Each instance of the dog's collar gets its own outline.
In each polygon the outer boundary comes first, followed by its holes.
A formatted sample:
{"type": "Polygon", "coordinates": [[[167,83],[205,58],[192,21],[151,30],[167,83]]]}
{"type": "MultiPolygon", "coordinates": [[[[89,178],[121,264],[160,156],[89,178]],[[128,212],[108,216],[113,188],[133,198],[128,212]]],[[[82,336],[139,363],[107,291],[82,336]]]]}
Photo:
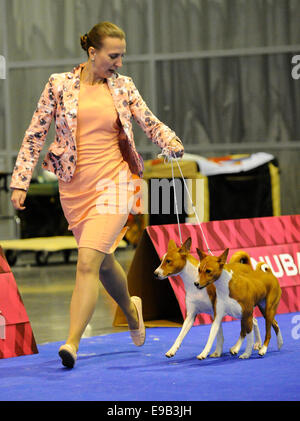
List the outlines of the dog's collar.
{"type": "Polygon", "coordinates": [[[206,284],[202,286],[198,286],[198,290],[199,288],[200,290],[206,288],[207,286],[212,284],[213,283],[214,283],[213,281],[212,283],[206,283],[206,284]]]}
{"type": "Polygon", "coordinates": [[[231,279],[233,272],[232,270],[228,271],[224,269],[223,269],[220,277],[212,282],[210,284],[209,282],[202,286],[197,286],[198,289],[203,289],[219,280],[227,280],[227,281],[231,279]]]}

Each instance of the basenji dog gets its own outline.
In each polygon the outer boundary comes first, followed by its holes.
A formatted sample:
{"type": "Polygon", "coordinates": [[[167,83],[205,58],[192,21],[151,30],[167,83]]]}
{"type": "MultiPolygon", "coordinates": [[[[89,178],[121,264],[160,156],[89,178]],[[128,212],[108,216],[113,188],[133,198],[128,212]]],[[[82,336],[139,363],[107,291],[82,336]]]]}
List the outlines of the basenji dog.
{"type": "MultiPolygon", "coordinates": [[[[162,280],[172,276],[180,275],[184,284],[185,292],[186,316],[181,330],[173,345],[165,355],[168,357],[173,357],[179,348],[184,338],[193,325],[197,314],[202,313],[206,313],[214,316],[215,305],[216,301],[216,288],[213,283],[206,288],[201,289],[196,289],[194,284],[197,280],[199,260],[194,257],[190,252],[191,244],[190,236],[179,248],[173,240],[169,240],[167,253],[162,257],[160,266],[154,272],[155,277],[162,280]]],[[[222,327],[221,323],[217,333],[217,340],[216,349],[209,357],[220,357],[222,353],[224,340],[222,327]]],[[[256,342],[255,346],[259,348],[261,344],[259,329],[255,318],[253,322],[256,336],[256,342]]]]}
{"type": "Polygon", "coordinates": [[[215,317],[211,327],[209,337],[206,345],[202,352],[196,358],[201,359],[206,358],[212,346],[214,340],[220,328],[222,319],[225,315],[229,315],[235,318],[241,319],[241,328],[240,337],[235,346],[229,350],[233,355],[238,353],[245,337],[247,338],[247,343],[245,351],[239,358],[245,359],[250,357],[252,353],[253,343],[253,309],[257,305],[264,317],[266,330],[264,344],[259,350],[259,355],[263,356],[266,353],[271,336],[271,327],[272,325],[277,336],[277,341],[278,349],[280,349],[283,343],[282,336],[278,325],[274,318],[281,296],[281,289],[278,281],[269,266],[262,262],[259,262],[254,270],[250,263],[250,256],[245,252],[238,252],[238,259],[231,261],[226,265],[229,249],[227,249],[219,256],[211,256],[206,254],[197,248],[197,252],[200,259],[200,263],[198,267],[198,278],[195,284],[198,290],[206,289],[210,286],[214,284],[216,288],[216,294],[215,317]],[[240,262],[243,258],[246,262],[240,262]]]}

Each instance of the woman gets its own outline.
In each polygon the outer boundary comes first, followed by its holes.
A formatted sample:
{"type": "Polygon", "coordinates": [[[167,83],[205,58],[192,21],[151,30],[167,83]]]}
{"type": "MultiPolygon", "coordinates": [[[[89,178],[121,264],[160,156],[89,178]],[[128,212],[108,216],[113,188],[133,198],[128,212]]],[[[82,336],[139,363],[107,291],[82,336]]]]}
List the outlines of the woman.
{"type": "Polygon", "coordinates": [[[130,185],[133,175],[142,176],[143,162],[135,147],[130,119],[132,116],[153,142],[163,149],[164,154],[183,156],[183,145],[173,131],[158,120],[147,107],[131,79],[117,73],[126,50],[125,34],[120,28],[109,22],[100,22],[81,38],[81,46],[87,52],[88,60],[69,72],[51,75],[41,96],[29,127],[26,132],[17,159],[10,186],[13,190],[11,200],[15,209],[22,210],[34,168],[37,162],[52,120],[54,117],[56,134],[54,142],[50,146],[42,165],[44,169],[51,171],[58,176],[60,200],[66,218],[78,244],[78,258],[76,272],[76,282],[71,301],[69,335],[65,344],[60,347],[59,354],[64,366],[73,367],[76,360],[80,339],[93,313],[98,297],[99,278],[108,292],[118,304],[125,314],[133,341],[138,346],[144,345],[145,337],[145,329],[142,316],[142,305],[140,297],[129,297],[126,274],[114,256],[114,252],[126,230],[125,226],[130,210],[114,198],[126,196],[129,204],[133,194],[130,185]],[[112,184],[114,189],[103,188],[103,180],[112,184]],[[119,194],[110,195],[109,190],[119,194]]]}

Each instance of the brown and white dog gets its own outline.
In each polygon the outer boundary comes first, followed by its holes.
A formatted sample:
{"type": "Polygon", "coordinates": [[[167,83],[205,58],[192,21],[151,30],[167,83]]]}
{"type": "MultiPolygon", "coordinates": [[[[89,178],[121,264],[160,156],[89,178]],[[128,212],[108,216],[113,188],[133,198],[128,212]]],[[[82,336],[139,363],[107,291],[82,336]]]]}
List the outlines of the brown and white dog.
{"type": "Polygon", "coordinates": [[[274,318],[281,296],[281,289],[278,281],[269,266],[262,262],[259,262],[254,270],[250,264],[240,263],[243,258],[246,262],[250,262],[250,256],[245,252],[237,252],[238,259],[231,261],[226,265],[226,261],[229,249],[227,249],[218,257],[208,255],[198,249],[197,250],[200,261],[198,269],[198,280],[194,283],[199,291],[214,284],[216,288],[216,305],[215,318],[212,324],[208,340],[206,345],[201,354],[197,356],[198,360],[206,358],[211,348],[216,335],[220,328],[222,319],[225,315],[229,315],[241,319],[241,328],[240,337],[235,346],[229,350],[233,355],[238,353],[245,337],[247,338],[246,350],[239,358],[249,358],[252,352],[253,344],[253,309],[257,304],[265,319],[266,331],[264,345],[258,350],[261,356],[265,354],[271,337],[271,327],[272,325],[277,336],[277,341],[278,349],[280,349],[283,343],[282,336],[278,325],[274,318]]]}
{"type": "MultiPolygon", "coordinates": [[[[181,345],[182,341],[193,325],[196,316],[200,313],[206,313],[214,316],[216,300],[216,288],[214,284],[208,285],[208,288],[196,289],[194,283],[197,282],[199,261],[190,254],[191,242],[190,236],[181,247],[177,247],[173,239],[169,241],[167,253],[162,258],[160,266],[153,272],[157,279],[165,279],[170,276],[180,275],[185,287],[186,316],[181,330],[173,345],[165,355],[168,357],[173,357],[181,345]]],[[[220,357],[222,353],[224,339],[222,325],[220,324],[217,333],[217,339],[216,350],[209,357],[220,357]]],[[[259,349],[261,342],[260,333],[256,319],[253,319],[256,341],[255,347],[259,349]]]]}

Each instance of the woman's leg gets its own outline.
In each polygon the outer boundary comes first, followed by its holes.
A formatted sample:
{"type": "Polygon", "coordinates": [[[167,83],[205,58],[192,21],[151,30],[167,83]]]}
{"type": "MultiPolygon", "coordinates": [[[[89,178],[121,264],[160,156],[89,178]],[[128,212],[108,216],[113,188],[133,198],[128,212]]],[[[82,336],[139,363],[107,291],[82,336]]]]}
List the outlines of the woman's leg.
{"type": "Polygon", "coordinates": [[[127,281],[127,277],[125,271],[119,263],[115,258],[114,253],[110,254],[107,254],[101,264],[99,275],[100,280],[107,291],[110,295],[117,303],[123,311],[127,319],[130,330],[138,329],[139,325],[137,311],[135,306],[131,300],[128,289],[127,281]]]}
{"type": "Polygon", "coordinates": [[[70,308],[70,322],[69,335],[66,343],[75,346],[76,350],[78,350],[80,339],[94,311],[97,301],[99,293],[99,269],[106,255],[99,251],[89,248],[83,247],[78,249],[78,256],[76,276],[76,283],[73,291],[70,308]]]}

